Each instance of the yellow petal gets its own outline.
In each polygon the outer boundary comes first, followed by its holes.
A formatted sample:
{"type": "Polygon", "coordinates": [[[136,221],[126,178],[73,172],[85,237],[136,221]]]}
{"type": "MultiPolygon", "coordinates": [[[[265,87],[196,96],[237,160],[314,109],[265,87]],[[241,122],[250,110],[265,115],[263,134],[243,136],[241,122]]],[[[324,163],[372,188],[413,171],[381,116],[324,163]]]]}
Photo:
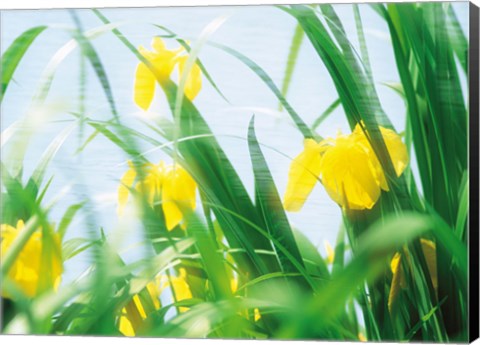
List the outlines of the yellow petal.
{"type": "Polygon", "coordinates": [[[160,192],[163,185],[163,178],[160,178],[158,175],[150,174],[142,181],[142,193],[146,198],[148,203],[152,206],[160,200],[160,192]]]}
{"type": "Polygon", "coordinates": [[[324,242],[324,246],[326,251],[327,257],[326,256],[328,265],[329,264],[333,264],[334,260],[335,252],[332,246],[329,242],[325,240],[324,242]]]}
{"type": "MultiPolygon", "coordinates": [[[[189,100],[193,100],[198,94],[202,86],[201,70],[197,63],[195,63],[189,72],[184,87],[184,94],[189,100]]],[[[184,73],[186,61],[189,56],[183,56],[178,59],[179,67],[179,81],[184,73]]]]}
{"type": "Polygon", "coordinates": [[[121,310],[123,315],[120,316],[119,323],[119,330],[122,334],[126,336],[131,337],[135,336],[135,332],[132,325],[131,321],[129,319],[126,314],[127,312],[125,308],[121,310]]]}
{"type": "Polygon", "coordinates": [[[401,137],[391,129],[380,127],[381,133],[386,145],[396,173],[398,177],[403,173],[407,166],[409,161],[407,149],[405,144],[401,141],[401,137]]]}
{"type": "Polygon", "coordinates": [[[238,289],[238,278],[236,277],[234,277],[230,279],[230,286],[232,293],[235,293],[238,289]]]}
{"type": "Polygon", "coordinates": [[[162,188],[162,203],[167,229],[171,230],[181,222],[184,217],[182,210],[185,211],[189,211],[194,209],[196,205],[196,183],[186,170],[177,164],[177,165],[170,167],[166,173],[164,182],[162,188]]]}
{"type": "MultiPolygon", "coordinates": [[[[122,309],[121,315],[119,319],[118,327],[120,332],[126,336],[135,336],[137,330],[145,325],[144,320],[148,317],[140,296],[136,293],[128,303],[126,307],[122,309]]],[[[159,298],[161,291],[160,286],[161,280],[158,278],[153,281],[148,283],[145,287],[151,298],[154,308],[158,311],[161,307],[159,298]]]]}
{"type": "MultiPolygon", "coordinates": [[[[392,130],[379,126],[380,132],[382,136],[397,176],[400,176],[408,165],[408,154],[406,146],[401,140],[400,136],[392,130]]],[[[359,143],[365,147],[371,157],[369,157],[374,167],[378,182],[383,190],[387,191],[389,190],[385,175],[379,161],[361,127],[358,123],[352,135],[359,143]]]]}
{"type": "Polygon", "coordinates": [[[360,342],[365,342],[367,341],[367,337],[366,339],[365,335],[361,332],[358,333],[358,338],[360,342]]]}
{"type": "Polygon", "coordinates": [[[254,311],[254,321],[256,322],[261,319],[261,315],[258,308],[255,308],[254,311]]]}
{"type": "Polygon", "coordinates": [[[148,291],[153,302],[154,306],[156,310],[160,309],[161,305],[159,299],[160,291],[157,282],[151,282],[146,285],[147,291],[148,291]]]}
{"type": "Polygon", "coordinates": [[[132,166],[123,176],[120,181],[120,185],[118,189],[118,211],[117,209],[118,214],[121,214],[128,200],[129,193],[130,193],[129,189],[133,186],[136,176],[136,171],[132,166]]]}
{"type": "Polygon", "coordinates": [[[294,212],[299,211],[302,207],[318,180],[320,172],[322,145],[316,142],[312,139],[305,139],[304,144],[304,151],[295,158],[291,163],[288,178],[288,182],[284,198],[284,206],[287,211],[294,212]]]}
{"type": "Polygon", "coordinates": [[[393,275],[388,300],[388,308],[391,313],[394,311],[398,297],[400,291],[406,287],[405,274],[403,269],[401,265],[402,258],[401,254],[397,252],[394,256],[391,261],[391,268],[393,275]]]}
{"type": "MultiPolygon", "coordinates": [[[[182,268],[178,271],[180,271],[180,275],[177,277],[171,277],[172,286],[175,296],[177,302],[180,301],[192,298],[192,294],[189,286],[186,280],[186,273],[185,269],[182,268]]],[[[189,308],[185,307],[180,307],[179,310],[181,312],[187,311],[189,308]]]]}
{"type": "Polygon", "coordinates": [[[156,80],[154,75],[146,65],[142,63],[138,63],[135,75],[134,88],[134,100],[137,105],[144,110],[147,111],[149,108],[153,99],[155,90],[155,84],[156,80]]]}
{"type": "MultiPolygon", "coordinates": [[[[55,233],[52,234],[51,242],[49,240],[49,250],[45,252],[48,255],[42,255],[42,250],[44,242],[42,230],[38,229],[32,234],[19,253],[15,261],[8,272],[9,279],[28,297],[34,297],[48,289],[57,289],[63,271],[63,267],[60,237],[55,233]]],[[[6,224],[2,224],[1,229],[1,235],[0,258],[3,259],[18,235],[24,227],[24,222],[19,220],[16,228],[6,224]]],[[[13,298],[4,290],[2,290],[2,297],[13,298]]]]}
{"type": "Polygon", "coordinates": [[[380,189],[371,164],[368,154],[364,148],[353,140],[351,136],[345,136],[341,135],[337,137],[334,145],[325,152],[322,157],[320,167],[322,182],[327,192],[332,199],[344,208],[355,209],[371,209],[379,198],[380,194],[380,189]]]}
{"type": "Polygon", "coordinates": [[[434,242],[422,238],[420,241],[421,243],[422,249],[427,265],[430,275],[433,287],[438,292],[438,280],[437,265],[436,246],[434,242]]]}
{"type": "Polygon", "coordinates": [[[147,316],[142,303],[140,299],[139,295],[134,295],[133,298],[134,305],[135,305],[139,313],[143,320],[144,319],[147,317],[147,316]]]}
{"type": "MultiPolygon", "coordinates": [[[[388,304],[389,312],[394,312],[398,295],[401,289],[406,289],[407,285],[404,270],[401,263],[403,259],[402,253],[401,255],[398,251],[391,260],[391,269],[393,276],[389,295],[388,304]]],[[[436,292],[438,292],[438,278],[437,271],[436,250],[436,246],[434,242],[422,238],[420,241],[423,253],[426,261],[432,284],[436,292]]],[[[404,255],[407,259],[408,265],[411,265],[408,254],[404,255]]]]}
{"type": "Polygon", "coordinates": [[[164,42],[161,37],[156,36],[154,37],[153,38],[151,44],[152,48],[158,53],[160,54],[165,52],[167,50],[164,42]]]}

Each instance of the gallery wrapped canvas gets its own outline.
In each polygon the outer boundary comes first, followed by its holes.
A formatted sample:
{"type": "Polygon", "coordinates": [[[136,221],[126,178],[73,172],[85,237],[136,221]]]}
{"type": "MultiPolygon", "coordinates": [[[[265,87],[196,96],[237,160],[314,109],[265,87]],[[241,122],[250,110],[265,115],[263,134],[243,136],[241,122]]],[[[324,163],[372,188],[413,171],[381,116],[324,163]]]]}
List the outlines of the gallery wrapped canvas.
{"type": "Polygon", "coordinates": [[[467,2],[331,4],[79,9],[1,10],[1,83],[1,334],[93,335],[125,337],[321,340],[463,343],[478,338],[478,8],[467,2]]]}

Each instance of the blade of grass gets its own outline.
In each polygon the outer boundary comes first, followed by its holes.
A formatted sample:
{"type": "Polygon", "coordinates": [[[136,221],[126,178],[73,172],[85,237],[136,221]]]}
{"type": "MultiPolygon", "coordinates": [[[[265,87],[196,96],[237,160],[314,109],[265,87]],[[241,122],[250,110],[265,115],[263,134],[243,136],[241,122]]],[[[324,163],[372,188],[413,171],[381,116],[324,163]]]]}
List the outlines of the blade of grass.
{"type": "Polygon", "coordinates": [[[317,137],[310,129],[307,125],[293,108],[288,102],[282,94],[271,78],[259,65],[249,58],[243,54],[227,46],[218,43],[210,42],[208,44],[219,49],[220,49],[238,59],[253,71],[268,87],[274,94],[285,109],[286,109],[296,126],[305,138],[312,138],[317,137]]]}
{"type": "Polygon", "coordinates": [[[333,103],[330,104],[327,108],[313,123],[311,127],[312,129],[312,131],[314,131],[320,126],[322,122],[328,118],[328,117],[341,103],[340,99],[336,99],[333,103]]]}
{"type": "MultiPolygon", "coordinates": [[[[290,47],[288,55],[287,60],[284,77],[281,89],[281,92],[284,98],[286,98],[288,93],[291,81],[298,57],[303,40],[304,34],[303,30],[299,24],[297,24],[294,33],[290,47]]],[[[280,102],[279,107],[279,111],[282,111],[283,106],[280,102]]]]}
{"type": "Polygon", "coordinates": [[[0,95],[0,105],[2,101],[14,73],[20,62],[27,51],[35,40],[48,26],[38,26],[27,30],[14,40],[14,41],[1,56],[1,62],[0,66],[1,74],[1,81],[2,87],[0,95]]]}
{"type": "MultiPolygon", "coordinates": [[[[254,117],[252,117],[249,127],[248,136],[249,149],[254,173],[255,185],[256,205],[263,218],[265,226],[270,235],[278,240],[290,253],[298,262],[302,263],[302,259],[288,220],[283,207],[282,203],[271,174],[257,140],[254,127],[254,117]]],[[[279,262],[284,273],[299,273],[282,252],[275,248],[277,253],[279,262]]]]}

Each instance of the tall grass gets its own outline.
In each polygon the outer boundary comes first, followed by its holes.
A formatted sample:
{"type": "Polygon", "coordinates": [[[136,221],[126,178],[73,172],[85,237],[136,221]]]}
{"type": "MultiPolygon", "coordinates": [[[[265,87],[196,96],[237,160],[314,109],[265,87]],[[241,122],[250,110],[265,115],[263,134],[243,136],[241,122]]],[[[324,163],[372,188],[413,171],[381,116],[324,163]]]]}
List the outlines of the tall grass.
{"type": "MultiPolygon", "coordinates": [[[[398,177],[380,128],[395,130],[388,116],[390,106],[380,101],[371,71],[375,61],[369,58],[359,6],[353,6],[360,52],[352,44],[333,5],[277,6],[297,21],[283,83],[278,87],[265,70],[243,53],[211,41],[209,36],[228,18],[222,17],[211,23],[193,43],[158,23],[159,35],[182,46],[190,53],[179,85],[161,74],[121,31],[121,23],[112,23],[100,10],[92,10],[100,22],[98,28],[85,32],[77,15],[72,11],[71,40],[50,60],[32,107],[44,107],[51,83],[63,59],[78,47],[83,72],[88,62],[98,80],[110,112],[109,120],[94,119],[83,107],[71,112],[74,123],[51,142],[31,176],[23,176],[22,160],[32,133],[20,132],[18,127],[32,119],[32,112],[2,132],[2,156],[2,224],[13,226],[21,219],[27,222],[1,260],[2,290],[9,296],[2,299],[2,333],[122,335],[121,314],[126,313],[136,336],[283,339],[381,340],[455,342],[468,340],[467,239],[469,180],[467,154],[468,108],[464,101],[461,82],[468,74],[467,61],[468,42],[449,3],[370,5],[387,24],[400,81],[390,85],[404,101],[406,110],[404,139],[410,158],[418,167],[418,182],[410,164],[398,177]],[[291,225],[255,129],[254,115],[245,131],[255,186],[251,196],[201,111],[183,92],[189,71],[197,63],[206,79],[225,100],[214,79],[198,56],[204,44],[214,47],[243,63],[271,90],[305,139],[323,140],[317,131],[340,105],[352,131],[360,124],[384,172],[389,189],[371,209],[342,208],[343,223],[335,245],[333,263],[329,263],[303,233],[291,225]],[[68,207],[60,221],[50,215],[62,200],[45,201],[44,197],[54,176],[47,180],[50,162],[74,129],[83,132],[87,125],[91,134],[79,144],[78,153],[93,144],[99,135],[109,140],[130,159],[138,180],[144,180],[150,172],[144,168],[148,162],[138,147],[145,144],[161,149],[192,176],[198,188],[199,202],[195,212],[179,205],[185,224],[168,231],[165,200],[150,204],[144,189],[125,186],[140,206],[137,215],[143,230],[143,244],[152,250],[133,263],[125,263],[112,242],[112,234],[98,225],[88,197],[68,207]],[[157,123],[147,123],[149,133],[125,125],[104,65],[108,64],[91,43],[99,35],[110,35],[150,70],[167,99],[172,117],[157,123]],[[29,297],[9,274],[35,230],[42,232],[40,274],[47,274],[56,235],[61,239],[63,262],[85,252],[90,254],[90,267],[73,282],[61,285],[57,291],[46,277],[36,295],[29,297]],[[310,127],[288,101],[288,90],[301,44],[310,44],[328,71],[338,96],[310,127]],[[72,220],[80,214],[85,215],[88,237],[63,240],[72,220]],[[172,298],[159,300],[158,285],[152,294],[151,284],[159,282],[172,298]],[[20,156],[19,169],[7,158],[20,156]],[[399,257],[399,266],[392,272],[392,261],[399,257]]],[[[40,25],[21,34],[2,55],[2,102],[8,102],[8,88],[30,47],[50,32],[50,27],[40,25]]],[[[80,79],[80,100],[85,99],[85,79],[80,79]]]]}

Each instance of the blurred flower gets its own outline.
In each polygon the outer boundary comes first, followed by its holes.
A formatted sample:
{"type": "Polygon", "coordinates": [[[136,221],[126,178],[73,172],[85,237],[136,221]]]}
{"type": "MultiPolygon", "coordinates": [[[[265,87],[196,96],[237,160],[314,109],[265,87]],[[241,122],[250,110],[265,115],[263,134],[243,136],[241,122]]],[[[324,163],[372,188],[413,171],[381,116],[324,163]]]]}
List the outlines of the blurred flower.
{"type": "Polygon", "coordinates": [[[326,240],[324,241],[324,245],[326,252],[327,256],[326,257],[327,264],[333,264],[335,255],[335,252],[331,244],[326,240]]]}
{"type": "MultiPolygon", "coordinates": [[[[146,288],[151,298],[155,310],[159,310],[161,307],[160,299],[159,298],[163,291],[170,286],[177,302],[193,298],[189,285],[186,280],[186,273],[185,269],[181,268],[179,270],[179,276],[172,276],[162,275],[157,277],[154,281],[147,284],[146,288]]],[[[135,336],[139,330],[146,327],[146,320],[148,315],[140,298],[139,295],[134,295],[131,301],[122,310],[118,326],[120,332],[126,336],[135,336]]],[[[188,307],[179,307],[178,309],[180,313],[188,310],[188,307]]]]}
{"type": "MultiPolygon", "coordinates": [[[[189,284],[188,286],[186,271],[184,268],[179,268],[179,276],[170,276],[170,279],[168,281],[166,276],[162,277],[163,281],[162,286],[162,290],[170,286],[177,302],[193,298],[192,297],[192,293],[189,284]]],[[[179,312],[184,312],[188,310],[188,307],[179,307],[179,312]]]]}
{"type": "Polygon", "coordinates": [[[358,335],[358,340],[361,342],[366,342],[367,340],[367,339],[363,333],[361,332],[359,332],[358,335]]]}
{"type": "MultiPolygon", "coordinates": [[[[52,237],[47,246],[48,252],[42,254],[44,242],[41,228],[32,234],[16,258],[8,273],[9,278],[27,297],[35,297],[45,289],[52,288],[57,289],[60,283],[62,271],[62,259],[61,243],[59,235],[53,232],[52,237]]],[[[20,219],[15,227],[7,224],[1,224],[1,248],[0,253],[3,260],[12,244],[25,227],[24,222],[20,219]]],[[[6,291],[2,290],[2,296],[6,298],[11,298],[6,291]]]]}
{"type": "Polygon", "coordinates": [[[185,215],[184,211],[194,210],[196,205],[196,183],[184,168],[177,164],[167,165],[161,160],[158,164],[146,163],[142,167],[137,169],[142,169],[142,180],[138,181],[137,170],[130,161],[129,163],[130,169],[123,175],[118,191],[119,213],[121,214],[127,202],[131,188],[135,187],[138,192],[145,196],[148,203],[152,206],[157,202],[161,201],[166,223],[167,230],[171,230],[183,220],[185,215]]]}
{"type": "MultiPolygon", "coordinates": [[[[328,138],[318,143],[311,139],[305,139],[304,144],[304,151],[293,160],[290,167],[288,183],[284,199],[284,206],[287,211],[299,211],[318,180],[320,180],[331,198],[337,203],[344,208],[360,210],[365,209],[371,209],[378,200],[382,190],[389,190],[383,170],[361,126],[358,123],[353,132],[349,135],[338,134],[336,139],[328,138]]],[[[397,176],[401,175],[407,166],[408,158],[406,146],[395,132],[389,129],[378,127],[385,143],[397,176]]]]}
{"type": "MultiPolygon", "coordinates": [[[[182,47],[175,50],[168,50],[160,37],[154,37],[151,44],[153,51],[149,51],[142,46],[139,49],[140,53],[150,62],[157,72],[157,77],[164,80],[169,79],[174,67],[178,64],[180,78],[183,73],[188,55],[180,55],[187,51],[182,47]]],[[[154,96],[156,81],[156,77],[145,63],[140,62],[137,66],[134,84],[134,100],[137,105],[145,111],[149,109],[154,96]]],[[[186,97],[192,100],[196,97],[200,90],[202,85],[201,72],[200,68],[196,62],[191,69],[187,77],[184,88],[184,92],[186,97]]]]}
{"type": "MultiPolygon", "coordinates": [[[[405,271],[402,265],[403,257],[407,259],[408,268],[411,264],[408,251],[404,257],[399,251],[393,257],[390,264],[392,275],[392,281],[388,301],[388,308],[391,313],[398,299],[399,292],[403,289],[407,289],[407,282],[405,276],[405,271]]],[[[436,255],[436,246],[434,242],[424,239],[420,239],[422,249],[425,259],[433,288],[438,292],[437,260],[436,255]]]]}
{"type": "MultiPolygon", "coordinates": [[[[230,285],[232,293],[234,294],[237,292],[238,288],[238,277],[232,277],[230,281],[230,285]]],[[[261,316],[260,312],[258,308],[254,308],[254,321],[256,322],[261,319],[261,316]]]]}

